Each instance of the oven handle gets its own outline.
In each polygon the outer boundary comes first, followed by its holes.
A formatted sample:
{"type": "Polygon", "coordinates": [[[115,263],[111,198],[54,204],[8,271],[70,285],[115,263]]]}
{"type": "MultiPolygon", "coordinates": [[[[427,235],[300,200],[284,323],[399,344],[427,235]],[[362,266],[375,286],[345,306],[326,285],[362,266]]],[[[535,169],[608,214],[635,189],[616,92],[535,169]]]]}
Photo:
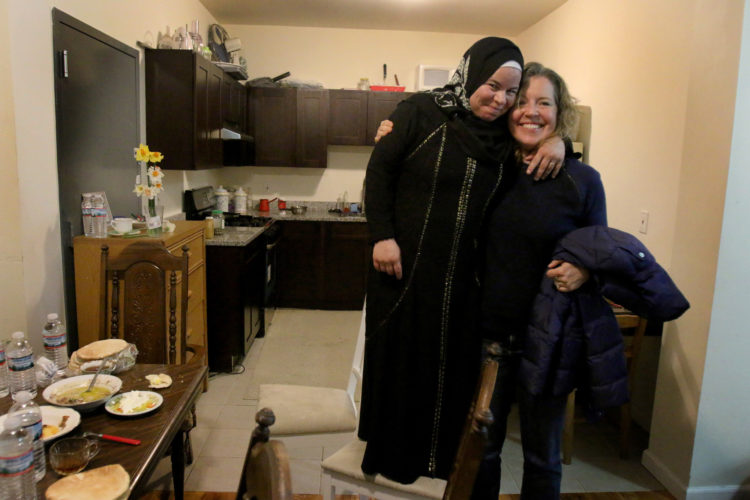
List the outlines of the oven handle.
{"type": "Polygon", "coordinates": [[[278,243],[278,241],[266,245],[266,250],[269,251],[275,248],[275,247],[278,243]]]}

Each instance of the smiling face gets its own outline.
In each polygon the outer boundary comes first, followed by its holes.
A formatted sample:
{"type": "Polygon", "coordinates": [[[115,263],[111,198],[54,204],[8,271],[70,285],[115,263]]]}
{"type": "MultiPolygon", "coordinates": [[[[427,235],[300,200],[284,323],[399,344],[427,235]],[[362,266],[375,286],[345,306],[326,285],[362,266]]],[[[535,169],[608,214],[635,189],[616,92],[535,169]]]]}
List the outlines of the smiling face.
{"type": "Polygon", "coordinates": [[[495,120],[507,112],[514,105],[521,77],[521,71],[515,68],[509,67],[501,67],[483,84],[479,86],[471,96],[469,100],[472,112],[482,120],[490,122],[495,120]]]}
{"type": "Polygon", "coordinates": [[[530,79],[527,87],[521,91],[517,105],[510,114],[509,127],[513,136],[519,144],[523,152],[527,153],[535,150],[543,140],[552,135],[556,130],[558,108],[553,84],[544,76],[535,76],[530,79]]]}

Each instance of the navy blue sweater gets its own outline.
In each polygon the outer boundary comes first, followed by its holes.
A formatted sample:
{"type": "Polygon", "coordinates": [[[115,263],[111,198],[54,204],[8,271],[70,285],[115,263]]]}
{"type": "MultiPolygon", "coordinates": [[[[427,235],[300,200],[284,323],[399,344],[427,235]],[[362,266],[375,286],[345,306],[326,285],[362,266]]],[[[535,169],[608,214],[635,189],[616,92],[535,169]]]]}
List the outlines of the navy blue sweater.
{"type": "Polygon", "coordinates": [[[585,226],[607,224],[605,196],[599,173],[591,167],[568,157],[564,167],[555,179],[536,181],[524,172],[526,165],[519,166],[512,172],[505,171],[511,177],[488,220],[482,299],[482,325],[486,336],[500,341],[506,332],[521,334],[528,323],[532,303],[558,240],[567,233],[585,226]]]}

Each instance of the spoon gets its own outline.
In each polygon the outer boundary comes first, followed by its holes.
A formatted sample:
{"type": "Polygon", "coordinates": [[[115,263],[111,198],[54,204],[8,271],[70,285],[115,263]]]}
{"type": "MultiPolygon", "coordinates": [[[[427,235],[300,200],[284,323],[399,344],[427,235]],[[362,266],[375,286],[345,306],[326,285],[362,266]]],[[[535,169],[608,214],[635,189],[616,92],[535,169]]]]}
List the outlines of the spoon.
{"type": "Polygon", "coordinates": [[[102,360],[101,364],[100,365],[90,383],[86,390],[81,394],[86,393],[91,391],[94,386],[96,380],[98,376],[104,367],[106,363],[104,362],[107,360],[102,360]]]}

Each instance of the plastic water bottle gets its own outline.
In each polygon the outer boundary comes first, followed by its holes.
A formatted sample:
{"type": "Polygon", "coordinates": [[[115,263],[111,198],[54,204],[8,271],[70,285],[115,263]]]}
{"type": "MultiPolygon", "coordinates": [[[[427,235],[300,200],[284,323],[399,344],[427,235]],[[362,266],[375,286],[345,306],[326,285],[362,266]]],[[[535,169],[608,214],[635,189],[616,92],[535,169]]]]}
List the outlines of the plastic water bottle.
{"type": "Polygon", "coordinates": [[[34,473],[33,437],[23,428],[20,417],[9,414],[4,423],[4,428],[0,433],[0,491],[3,499],[16,500],[37,500],[34,473]]]}
{"type": "Polygon", "coordinates": [[[43,427],[41,410],[38,405],[34,402],[33,397],[29,391],[21,391],[15,395],[16,402],[11,407],[8,413],[9,416],[17,416],[20,420],[21,425],[29,434],[33,440],[34,469],[35,473],[34,475],[35,481],[39,481],[45,476],[46,470],[46,464],[44,444],[42,438],[42,431],[43,427]]]}
{"type": "Polygon", "coordinates": [[[84,193],[81,207],[82,211],[82,220],[84,235],[89,237],[93,235],[92,205],[92,195],[88,193],[84,193]]]}
{"type": "Polygon", "coordinates": [[[31,346],[26,339],[23,332],[18,331],[12,334],[11,339],[6,348],[6,356],[9,373],[10,391],[14,399],[17,393],[23,391],[29,391],[34,398],[37,393],[37,386],[33,358],[33,352],[31,346]]]}
{"type": "Polygon", "coordinates": [[[91,236],[98,238],[105,238],[107,235],[107,220],[106,222],[107,212],[104,203],[103,197],[99,194],[94,194],[92,197],[92,207],[91,211],[93,228],[91,236]]]}
{"type": "Polygon", "coordinates": [[[45,352],[45,356],[56,364],[59,373],[62,373],[66,368],[68,364],[67,339],[66,328],[56,313],[51,313],[47,315],[47,323],[44,325],[42,333],[45,352]]]}
{"type": "Polygon", "coordinates": [[[5,349],[5,342],[2,340],[0,340],[0,398],[7,396],[9,393],[9,389],[8,372],[6,360],[5,349]]]}

